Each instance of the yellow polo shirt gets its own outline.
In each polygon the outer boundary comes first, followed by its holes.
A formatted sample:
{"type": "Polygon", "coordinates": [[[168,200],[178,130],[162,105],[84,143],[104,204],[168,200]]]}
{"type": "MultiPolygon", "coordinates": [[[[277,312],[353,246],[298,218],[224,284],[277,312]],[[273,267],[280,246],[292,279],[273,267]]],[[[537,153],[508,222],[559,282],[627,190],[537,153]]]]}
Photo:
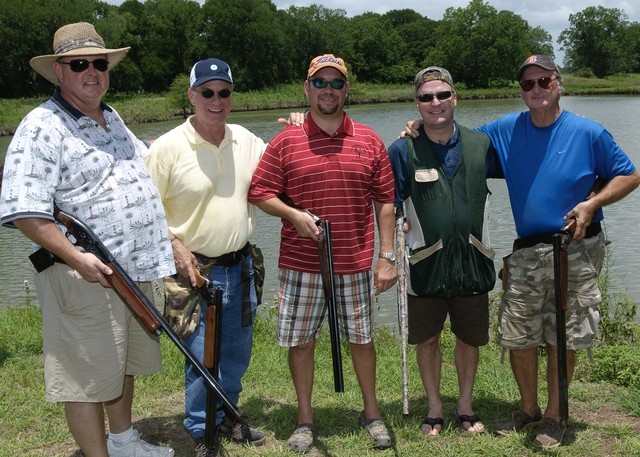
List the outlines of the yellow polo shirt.
{"type": "Polygon", "coordinates": [[[235,124],[226,124],[224,137],[219,148],[206,141],[197,133],[189,120],[154,141],[145,159],[148,170],[159,191],[170,229],[191,252],[196,252],[209,257],[215,257],[238,250],[246,244],[253,233],[256,221],[255,207],[247,202],[248,191],[252,176],[266,145],[261,139],[243,127],[235,124]]]}

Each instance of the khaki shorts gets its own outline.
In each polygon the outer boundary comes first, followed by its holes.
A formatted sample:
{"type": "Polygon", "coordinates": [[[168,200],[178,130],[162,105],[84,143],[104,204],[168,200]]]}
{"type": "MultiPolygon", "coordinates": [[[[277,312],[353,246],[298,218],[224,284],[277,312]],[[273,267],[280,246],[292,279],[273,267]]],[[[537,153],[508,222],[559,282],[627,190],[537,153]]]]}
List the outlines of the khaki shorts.
{"type": "MultiPolygon", "coordinates": [[[[547,343],[555,346],[557,342],[555,324],[555,299],[553,257],[553,246],[548,244],[540,244],[515,251],[508,260],[508,277],[499,310],[499,338],[501,346],[507,349],[523,349],[543,345],[547,343]]],[[[566,340],[568,349],[577,350],[592,347],[598,329],[600,318],[598,306],[601,301],[601,295],[598,286],[598,278],[604,261],[605,249],[604,233],[589,238],[573,241],[568,247],[568,308],[566,312],[566,340]]]]}
{"type": "MultiPolygon", "coordinates": [[[[51,402],[106,402],[121,396],[125,375],[138,375],[155,373],[161,370],[161,355],[157,337],[152,336],[142,327],[113,290],[104,288],[98,283],[88,283],[77,272],[65,264],[57,263],[37,275],[36,285],[43,318],[43,340],[46,399],[51,402]]],[[[149,300],[153,301],[153,290],[150,282],[138,283],[149,300]]]]}
{"type": "MultiPolygon", "coordinates": [[[[317,340],[327,313],[327,306],[325,302],[321,275],[282,269],[279,272],[279,297],[277,335],[277,343],[284,347],[294,347],[317,340]]],[[[346,275],[335,275],[337,319],[342,340],[357,344],[366,344],[371,341],[372,325],[372,275],[371,271],[346,275]]]]}

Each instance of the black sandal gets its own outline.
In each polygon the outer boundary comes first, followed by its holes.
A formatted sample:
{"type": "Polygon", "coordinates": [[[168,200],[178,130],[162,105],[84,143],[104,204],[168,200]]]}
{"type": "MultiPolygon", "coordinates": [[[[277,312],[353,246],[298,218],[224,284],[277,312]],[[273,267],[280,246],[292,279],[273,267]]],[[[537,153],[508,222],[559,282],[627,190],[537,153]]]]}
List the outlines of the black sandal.
{"type": "MultiPolygon", "coordinates": [[[[454,416],[457,424],[465,431],[469,431],[469,429],[465,429],[463,425],[464,422],[468,422],[470,424],[470,428],[474,427],[476,423],[481,422],[480,418],[476,415],[460,415],[457,409],[454,412],[454,416]]],[[[480,431],[470,431],[470,433],[479,433],[485,430],[484,428],[480,431]]]]}
{"type": "Polygon", "coordinates": [[[424,417],[426,418],[422,421],[420,429],[423,434],[427,436],[439,436],[444,430],[444,419],[439,417],[438,418],[424,417]],[[422,429],[424,425],[426,425],[430,426],[432,431],[437,429],[435,429],[436,424],[437,425],[441,425],[441,429],[439,430],[437,435],[432,435],[425,433],[422,429]]]}

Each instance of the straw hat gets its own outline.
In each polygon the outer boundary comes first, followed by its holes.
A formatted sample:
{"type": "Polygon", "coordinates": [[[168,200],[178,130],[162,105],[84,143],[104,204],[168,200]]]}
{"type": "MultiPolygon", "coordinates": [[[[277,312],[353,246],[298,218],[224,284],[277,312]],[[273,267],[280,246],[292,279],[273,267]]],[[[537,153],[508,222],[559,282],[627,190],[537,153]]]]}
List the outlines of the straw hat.
{"type": "Polygon", "coordinates": [[[30,64],[33,69],[52,83],[57,84],[58,80],[53,69],[53,63],[61,57],[72,56],[81,56],[106,55],[109,62],[109,69],[113,68],[126,54],[131,47],[116,49],[107,49],[101,36],[97,34],[93,25],[85,22],[79,22],[70,24],[63,26],[56,31],[53,41],[53,46],[54,54],[38,56],[31,59],[30,64]]]}

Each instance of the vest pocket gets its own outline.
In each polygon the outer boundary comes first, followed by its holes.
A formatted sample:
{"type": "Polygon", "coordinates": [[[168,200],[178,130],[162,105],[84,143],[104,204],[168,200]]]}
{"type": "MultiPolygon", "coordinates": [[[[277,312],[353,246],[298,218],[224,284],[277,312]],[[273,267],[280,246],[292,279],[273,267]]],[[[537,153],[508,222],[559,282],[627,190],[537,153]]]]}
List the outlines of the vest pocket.
{"type": "Polygon", "coordinates": [[[414,194],[424,200],[432,200],[438,198],[444,194],[443,184],[439,178],[438,171],[433,168],[427,168],[423,169],[416,169],[414,175],[414,184],[416,191],[411,193],[414,194]]]}

